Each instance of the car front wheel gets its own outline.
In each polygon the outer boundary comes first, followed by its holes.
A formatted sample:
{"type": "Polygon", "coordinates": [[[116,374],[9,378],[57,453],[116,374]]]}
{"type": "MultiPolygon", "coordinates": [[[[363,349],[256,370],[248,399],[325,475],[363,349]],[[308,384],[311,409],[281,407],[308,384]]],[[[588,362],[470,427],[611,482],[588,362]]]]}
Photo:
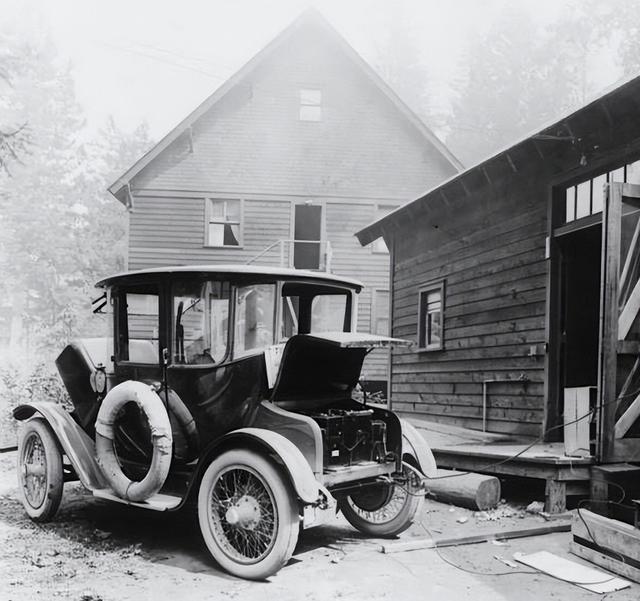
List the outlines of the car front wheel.
{"type": "Polygon", "coordinates": [[[422,505],[424,495],[415,476],[412,471],[405,467],[404,472],[407,482],[403,484],[383,483],[374,485],[366,488],[356,494],[345,497],[339,501],[339,507],[348,522],[357,529],[367,535],[377,537],[392,537],[404,531],[411,526],[417,513],[422,505]]]}
{"type": "Polygon", "coordinates": [[[19,492],[24,508],[32,520],[39,522],[43,522],[52,518],[59,507],[63,492],[63,479],[62,456],[55,438],[49,426],[41,419],[33,419],[28,421],[22,426],[18,446],[18,457],[17,466],[19,485],[19,492]]]}
{"type": "Polygon", "coordinates": [[[297,541],[299,526],[299,514],[295,494],[290,485],[269,460],[250,450],[238,449],[225,452],[210,464],[203,475],[198,494],[198,517],[202,534],[209,551],[220,566],[232,574],[246,579],[261,580],[275,573],[290,559],[297,541]]]}

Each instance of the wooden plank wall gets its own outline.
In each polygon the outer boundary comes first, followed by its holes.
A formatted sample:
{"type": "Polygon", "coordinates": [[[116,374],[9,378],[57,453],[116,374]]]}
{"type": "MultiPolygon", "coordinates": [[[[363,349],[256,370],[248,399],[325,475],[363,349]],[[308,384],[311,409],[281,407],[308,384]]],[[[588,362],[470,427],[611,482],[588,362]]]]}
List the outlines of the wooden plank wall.
{"type": "Polygon", "coordinates": [[[439,221],[424,215],[396,234],[398,254],[395,276],[393,336],[417,340],[418,289],[428,282],[444,279],[446,283],[444,324],[445,349],[436,352],[396,351],[393,356],[392,394],[394,409],[416,413],[428,419],[475,429],[482,428],[483,380],[494,379],[510,381],[488,384],[488,431],[540,435],[544,405],[545,294],[547,271],[545,256],[546,218],[547,203],[544,191],[539,191],[528,204],[522,193],[512,191],[490,202],[468,202],[466,209],[455,207],[439,221]]]}

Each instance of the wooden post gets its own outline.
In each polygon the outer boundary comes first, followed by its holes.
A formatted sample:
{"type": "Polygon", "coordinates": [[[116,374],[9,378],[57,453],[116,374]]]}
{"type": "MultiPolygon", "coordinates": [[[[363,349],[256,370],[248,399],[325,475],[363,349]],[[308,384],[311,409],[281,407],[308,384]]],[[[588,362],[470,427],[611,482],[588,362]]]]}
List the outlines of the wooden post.
{"type": "Polygon", "coordinates": [[[622,202],[622,184],[611,183],[606,186],[603,213],[601,308],[600,337],[601,342],[598,379],[599,383],[598,413],[597,454],[599,461],[607,463],[614,455],[614,434],[616,403],[617,349],[619,310],[618,309],[620,257],[622,202]]]}
{"type": "Polygon", "coordinates": [[[566,511],[566,482],[552,479],[546,479],[545,502],[545,511],[549,513],[562,513],[566,511]]]}

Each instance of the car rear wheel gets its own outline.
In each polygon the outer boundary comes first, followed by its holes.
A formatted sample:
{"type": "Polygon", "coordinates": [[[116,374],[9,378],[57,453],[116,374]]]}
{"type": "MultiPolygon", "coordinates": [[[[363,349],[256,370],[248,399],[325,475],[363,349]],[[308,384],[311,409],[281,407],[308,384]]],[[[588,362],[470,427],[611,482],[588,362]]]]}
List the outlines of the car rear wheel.
{"type": "Polygon", "coordinates": [[[63,477],[62,456],[56,440],[48,425],[42,419],[33,419],[26,422],[22,428],[18,445],[18,459],[17,466],[19,485],[19,495],[26,511],[32,520],[39,522],[47,521],[54,516],[61,502],[64,481],[63,477]]]}
{"type": "Polygon", "coordinates": [[[206,544],[213,557],[222,568],[239,577],[257,580],[264,579],[278,571],[291,557],[298,537],[299,515],[295,494],[291,487],[270,461],[253,451],[238,449],[223,453],[209,465],[201,481],[198,498],[198,514],[201,531],[206,544]]]}
{"type": "Polygon", "coordinates": [[[392,537],[404,531],[411,526],[416,514],[422,505],[424,494],[421,490],[415,474],[409,469],[405,467],[406,484],[383,483],[371,486],[356,494],[344,498],[339,501],[339,507],[348,522],[357,529],[367,535],[377,537],[392,537]]]}

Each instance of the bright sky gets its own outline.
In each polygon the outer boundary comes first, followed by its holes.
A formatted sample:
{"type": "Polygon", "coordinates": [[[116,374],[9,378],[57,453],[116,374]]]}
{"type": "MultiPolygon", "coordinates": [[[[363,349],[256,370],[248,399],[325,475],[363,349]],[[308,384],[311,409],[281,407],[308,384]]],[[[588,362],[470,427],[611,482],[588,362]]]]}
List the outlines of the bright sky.
{"type": "MultiPolygon", "coordinates": [[[[153,137],[159,139],[311,4],[316,7],[366,60],[375,62],[377,42],[384,39],[391,11],[403,8],[410,15],[420,46],[421,60],[430,73],[438,103],[446,106],[450,93],[449,86],[471,29],[486,27],[508,0],[350,0],[179,0],[0,0],[2,23],[28,38],[49,29],[62,58],[70,61],[75,76],[77,97],[87,113],[90,127],[99,127],[110,113],[121,127],[131,130],[144,119],[149,123],[153,137]]],[[[552,19],[565,0],[517,0],[529,7],[534,20],[552,19]]]]}

